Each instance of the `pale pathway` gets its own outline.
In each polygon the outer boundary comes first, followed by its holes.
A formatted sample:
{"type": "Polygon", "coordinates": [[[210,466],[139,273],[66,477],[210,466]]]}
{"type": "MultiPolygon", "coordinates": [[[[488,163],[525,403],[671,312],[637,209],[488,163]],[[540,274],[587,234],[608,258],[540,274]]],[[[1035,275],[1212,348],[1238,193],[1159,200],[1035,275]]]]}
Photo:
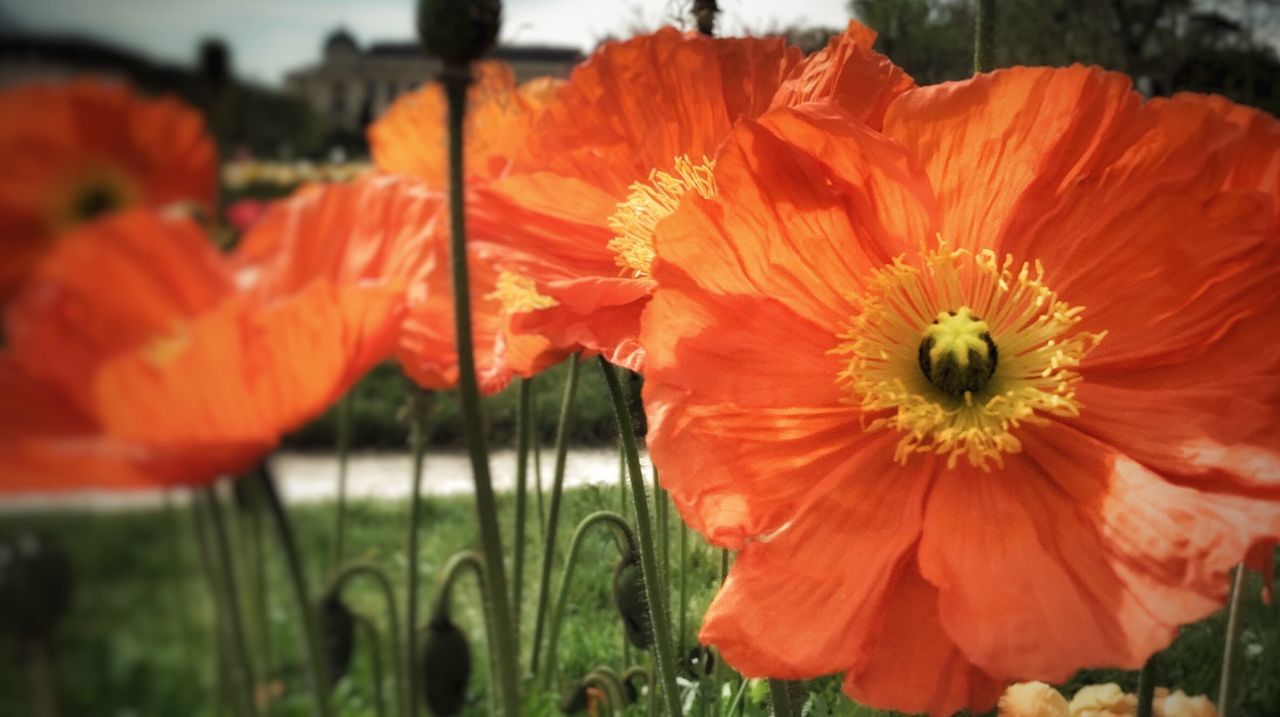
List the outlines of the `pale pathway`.
{"type": "MultiPolygon", "coordinates": [[[[331,454],[286,452],[275,455],[270,463],[288,503],[311,503],[332,500],[337,494],[338,460],[331,454]]],[[[410,489],[411,455],[401,452],[354,453],[349,460],[348,497],[354,500],[402,500],[408,497],[410,489]]],[[[0,497],[0,513],[72,510],[130,510],[156,508],[164,503],[164,491],[107,492],[94,491],[68,494],[30,494],[0,497]]],[[[466,454],[460,451],[434,452],[427,453],[422,492],[429,495],[453,495],[470,493],[472,489],[471,469],[466,454]]],[[[574,487],[592,484],[617,485],[619,468],[617,451],[612,449],[572,449],[566,464],[565,486],[574,487]]],[[[515,453],[512,449],[493,450],[490,461],[495,490],[505,492],[513,490],[515,482],[515,453]]],[[[554,450],[546,445],[541,452],[543,488],[549,491],[554,467],[554,450]]],[[[648,484],[651,469],[646,456],[641,456],[648,484]]],[[[529,486],[533,487],[533,470],[530,464],[529,486]]]]}

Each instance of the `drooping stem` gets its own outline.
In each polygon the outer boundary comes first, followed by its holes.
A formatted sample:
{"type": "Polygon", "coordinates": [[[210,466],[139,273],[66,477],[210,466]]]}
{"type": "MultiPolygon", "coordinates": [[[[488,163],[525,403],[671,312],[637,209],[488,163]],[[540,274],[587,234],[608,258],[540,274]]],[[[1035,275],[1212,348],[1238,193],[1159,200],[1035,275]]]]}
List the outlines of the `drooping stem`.
{"type": "Polygon", "coordinates": [[[407,688],[407,715],[415,716],[419,713],[416,696],[420,693],[419,671],[416,667],[418,651],[418,614],[419,600],[418,593],[420,581],[419,550],[418,545],[424,458],[427,439],[427,417],[429,394],[410,384],[408,391],[411,417],[410,436],[413,456],[410,503],[410,511],[406,544],[407,580],[406,614],[407,618],[407,651],[402,667],[408,671],[407,688]]]}
{"type": "Polygon", "coordinates": [[[491,480],[474,356],[463,188],[463,132],[467,91],[471,79],[470,66],[449,64],[441,75],[448,106],[449,191],[451,228],[450,254],[461,404],[464,433],[472,466],[482,549],[492,607],[491,620],[496,633],[493,642],[498,668],[496,683],[503,712],[508,717],[518,715],[519,705],[510,602],[496,503],[491,480]]]}
{"type": "MultiPolygon", "coordinates": [[[[489,667],[489,679],[491,685],[495,681],[498,667],[496,662],[497,658],[494,648],[495,632],[496,628],[491,618],[493,614],[490,587],[486,577],[486,567],[481,557],[473,551],[467,550],[453,554],[441,570],[439,584],[431,611],[431,622],[447,620],[452,591],[457,581],[463,573],[469,571],[475,575],[477,582],[477,588],[483,602],[482,609],[489,667]]],[[[495,700],[491,689],[490,710],[493,711],[495,700]]]]}
{"type": "Polygon", "coordinates": [[[254,673],[250,659],[243,618],[239,604],[239,592],[222,508],[211,488],[203,488],[198,495],[211,524],[213,535],[212,547],[215,558],[215,568],[211,573],[216,575],[215,593],[227,622],[235,670],[234,679],[238,685],[238,692],[246,714],[256,715],[256,706],[253,699],[254,673]]]}
{"type": "Polygon", "coordinates": [[[1226,636],[1223,654],[1217,705],[1219,717],[1228,717],[1233,711],[1233,693],[1239,668],[1238,645],[1243,627],[1242,609],[1247,583],[1247,572],[1244,566],[1237,566],[1234,573],[1229,601],[1226,636]]]}
{"type": "Polygon", "coordinates": [[[620,679],[615,671],[608,667],[603,665],[595,668],[584,677],[583,683],[596,686],[606,697],[608,704],[608,710],[605,714],[611,714],[615,712],[622,712],[625,708],[626,704],[620,679]]]}
{"type": "Polygon", "coordinates": [[[1158,657],[1158,653],[1152,655],[1146,662],[1140,671],[1137,692],[1137,717],[1152,717],[1158,657]]]}
{"type": "Polygon", "coordinates": [[[675,659],[671,642],[671,627],[665,603],[660,597],[659,587],[661,578],[658,568],[653,526],[648,511],[648,505],[636,441],[626,400],[614,367],[601,357],[600,362],[614,406],[619,433],[623,438],[630,476],[636,519],[642,575],[645,583],[654,642],[653,654],[668,713],[673,717],[681,713],[675,673],[675,659]]]}
{"type": "Polygon", "coordinates": [[[336,449],[338,460],[338,489],[336,498],[333,552],[330,565],[339,565],[343,561],[345,553],[345,522],[347,507],[348,468],[352,405],[353,399],[351,391],[340,400],[337,408],[336,449]]]}
{"type": "Polygon", "coordinates": [[[570,358],[557,427],[555,450],[555,463],[543,543],[543,554],[540,566],[539,587],[536,610],[530,669],[535,674],[539,674],[539,658],[550,588],[551,571],[554,560],[559,511],[566,465],[572,408],[580,373],[579,357],[575,355],[570,358]]]}
{"type": "MultiPolygon", "coordinates": [[[[373,675],[375,712],[378,717],[385,717],[386,711],[383,696],[383,692],[382,647],[378,630],[371,620],[357,613],[353,615],[357,624],[363,629],[369,642],[369,653],[373,675]]],[[[399,689],[397,680],[397,694],[399,689]]]]}
{"type": "Polygon", "coordinates": [[[992,70],[994,66],[995,4],[995,0],[976,0],[974,56],[974,74],[992,70]]]}
{"type": "Polygon", "coordinates": [[[624,548],[623,556],[631,554],[635,549],[635,543],[631,528],[622,515],[609,511],[598,511],[589,515],[579,523],[573,534],[555,597],[549,626],[545,665],[541,673],[543,687],[547,690],[551,687],[557,664],[557,651],[559,635],[571,583],[580,549],[586,535],[593,526],[599,524],[607,525],[615,530],[624,548]]]}
{"type": "Polygon", "coordinates": [[[771,702],[775,717],[801,717],[805,698],[803,687],[798,682],[770,679],[769,682],[771,702]]]}
{"type": "Polygon", "coordinates": [[[329,590],[332,594],[340,594],[350,580],[363,576],[370,578],[377,583],[384,600],[392,659],[393,681],[400,714],[407,714],[407,703],[413,700],[412,695],[405,691],[404,682],[404,667],[401,659],[403,655],[399,640],[401,629],[391,580],[378,566],[367,562],[357,562],[345,565],[331,578],[329,590]]]}
{"type": "Polygon", "coordinates": [[[273,480],[264,462],[256,473],[256,479],[266,500],[281,549],[284,554],[287,571],[302,628],[303,648],[308,662],[315,714],[324,717],[329,715],[327,664],[324,659],[318,634],[318,624],[310,596],[302,558],[284,506],[273,480]]]}
{"type": "Polygon", "coordinates": [[[513,613],[515,652],[518,658],[524,580],[528,481],[528,460],[530,436],[532,432],[532,378],[520,380],[516,432],[516,480],[514,545],[513,566],[513,613]]]}

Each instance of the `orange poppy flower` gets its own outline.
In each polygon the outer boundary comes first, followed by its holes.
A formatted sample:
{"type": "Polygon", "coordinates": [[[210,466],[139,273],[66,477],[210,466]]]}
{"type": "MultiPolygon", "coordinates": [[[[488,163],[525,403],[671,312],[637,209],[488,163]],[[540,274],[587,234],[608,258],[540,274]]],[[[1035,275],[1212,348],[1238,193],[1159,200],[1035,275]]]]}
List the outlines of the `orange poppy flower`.
{"type": "Polygon", "coordinates": [[[196,225],[186,220],[166,219],[149,210],[133,210],[94,223],[65,237],[41,263],[5,315],[10,347],[0,371],[0,381],[25,384],[29,390],[0,399],[0,431],[2,490],[40,490],[208,482],[223,474],[243,471],[274,446],[281,434],[319,413],[370,366],[390,353],[403,311],[403,294],[373,283],[341,286],[319,279],[304,284],[293,293],[266,299],[235,290],[232,272],[196,225]],[[41,395],[50,415],[31,426],[20,423],[29,394],[41,395]]]}
{"type": "Polygon", "coordinates": [[[1277,149],[1188,97],[1142,102],[1125,76],[1077,66],[1066,69],[1017,68],[906,92],[891,103],[880,134],[833,108],[782,109],[740,125],[717,157],[714,197],[691,196],[656,230],[654,275],[659,287],[643,318],[650,453],[684,518],[714,543],[741,551],[699,635],[747,675],[798,678],[844,671],[846,692],[867,705],[934,714],[990,708],[1010,681],[1063,681],[1081,666],[1138,667],[1187,623],[1221,607],[1231,569],[1254,543],[1280,535],[1280,346],[1280,235],[1272,218],[1276,193],[1227,181],[1240,154],[1277,149]]]}
{"type": "MultiPolygon", "coordinates": [[[[371,176],[349,184],[315,185],[272,208],[268,215],[245,236],[233,259],[245,283],[261,296],[289,295],[319,277],[341,286],[378,281],[403,294],[408,307],[395,353],[409,377],[426,389],[443,390],[456,386],[458,379],[450,269],[448,263],[448,219],[443,195],[408,177],[371,176]]],[[[519,288],[502,284],[488,257],[493,249],[474,241],[470,243],[473,304],[473,331],[481,389],[489,394],[507,386],[514,371],[527,377],[559,359],[562,355],[545,351],[546,341],[536,336],[509,337],[503,305],[522,301],[519,288]]]]}
{"type": "Polygon", "coordinates": [[[123,85],[85,79],[60,85],[31,85],[0,92],[0,161],[6,169],[0,179],[0,296],[11,293],[24,274],[60,233],[103,213],[137,205],[157,207],[187,202],[209,212],[217,189],[216,150],[198,113],[175,99],[146,99],[123,85]]]}
{"type": "MultiPolygon", "coordinates": [[[[563,81],[552,78],[539,78],[516,87],[513,71],[504,62],[488,61],[473,65],[474,81],[468,92],[468,109],[465,122],[464,168],[470,178],[484,180],[500,176],[537,118],[554,97],[563,81]]],[[[447,130],[445,123],[447,106],[441,84],[432,81],[419,89],[398,98],[367,132],[371,155],[376,166],[384,171],[416,177],[442,192],[447,184],[447,130]]]]}
{"type": "Polygon", "coordinates": [[[644,356],[636,339],[641,309],[651,293],[652,228],[690,190],[705,195],[711,191],[709,158],[738,119],[757,117],[772,105],[832,100],[877,127],[890,100],[913,84],[908,76],[870,48],[875,33],[855,22],[824,50],[806,59],[779,39],[714,39],[669,28],[624,42],[608,43],[574,72],[513,159],[509,176],[478,190],[471,225],[474,237],[510,248],[503,268],[535,286],[546,308],[517,314],[514,330],[545,335],[555,347],[600,353],[620,365],[639,370],[644,356]]]}

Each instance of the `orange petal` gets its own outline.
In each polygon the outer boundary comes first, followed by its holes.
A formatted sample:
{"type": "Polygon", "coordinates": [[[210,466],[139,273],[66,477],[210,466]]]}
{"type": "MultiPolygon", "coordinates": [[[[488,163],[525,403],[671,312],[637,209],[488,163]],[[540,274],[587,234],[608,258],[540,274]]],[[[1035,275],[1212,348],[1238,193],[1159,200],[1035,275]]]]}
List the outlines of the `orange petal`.
{"type": "Polygon", "coordinates": [[[24,289],[5,310],[5,331],[15,356],[32,371],[57,383],[74,400],[83,403],[87,398],[93,367],[107,356],[139,347],[156,334],[170,331],[221,301],[232,289],[231,276],[216,249],[193,222],[183,219],[168,219],[151,210],[136,209],[88,224],[66,236],[33,272],[24,289]]]}
{"type": "Polygon", "coordinates": [[[891,596],[885,600],[874,644],[859,665],[845,674],[844,691],[858,703],[902,712],[949,716],[964,708],[977,715],[989,710],[999,697],[1004,683],[989,676],[967,659],[940,625],[938,591],[921,577],[918,565],[913,560],[901,566],[893,584],[891,596]]]}
{"type": "Polygon", "coordinates": [[[1219,607],[1229,584],[1228,573],[1254,541],[1280,532],[1280,505],[1172,485],[1133,460],[1061,424],[1042,427],[1023,426],[1024,454],[1006,457],[1004,466],[989,473],[963,467],[942,473],[929,498],[919,556],[924,577],[939,588],[942,624],[968,658],[994,677],[1060,682],[1082,666],[1135,668],[1173,639],[1180,625],[1201,619],[1219,607]]]}
{"type": "Polygon", "coordinates": [[[915,86],[914,80],[885,57],[871,49],[876,37],[876,32],[856,21],[850,21],[845,31],[832,37],[824,49],[805,58],[782,85],[773,99],[772,107],[795,106],[812,101],[832,101],[853,117],[876,129],[881,128],[886,109],[898,95],[915,86]]]}
{"type": "Polygon", "coordinates": [[[63,84],[22,86],[0,93],[0,161],[5,168],[0,185],[0,294],[7,293],[58,234],[91,217],[92,212],[142,205],[157,207],[188,201],[211,211],[217,185],[216,152],[198,112],[173,99],[148,100],[122,85],[81,79],[63,84]]]}
{"type": "MultiPolygon", "coordinates": [[[[464,165],[468,178],[489,179],[502,174],[511,156],[524,144],[526,134],[558,89],[560,83],[549,79],[516,89],[513,71],[505,63],[490,61],[473,64],[474,81],[468,91],[468,110],[464,130],[465,146],[464,165]]],[[[370,151],[376,166],[381,170],[415,177],[442,191],[447,182],[446,105],[440,83],[432,82],[415,91],[399,97],[368,131],[370,151]]]]}
{"type": "Polygon", "coordinates": [[[605,356],[612,363],[636,371],[643,371],[644,356],[638,340],[641,314],[653,285],[653,281],[622,278],[587,278],[546,283],[538,287],[539,292],[557,301],[553,307],[515,314],[511,317],[511,330],[518,335],[533,335],[543,337],[551,347],[563,351],[580,350],[605,356]]]}
{"type": "Polygon", "coordinates": [[[735,560],[726,581],[708,609],[699,637],[703,643],[715,645],[728,663],[748,677],[803,678],[851,668],[871,648],[888,603],[894,599],[894,584],[900,565],[918,538],[930,472],[901,472],[892,469],[892,444],[883,440],[838,472],[825,477],[826,491],[809,502],[783,529],[746,544],[735,560]]]}
{"type": "Polygon", "coordinates": [[[164,340],[168,349],[139,351],[108,360],[98,373],[96,387],[98,409],[108,433],[119,438],[149,444],[159,453],[148,468],[189,484],[210,481],[220,473],[244,470],[274,445],[281,435],[319,414],[370,367],[390,353],[402,314],[399,294],[374,287],[337,287],[319,280],[292,297],[264,307],[242,296],[230,300],[164,340]]]}
{"type": "Polygon", "coordinates": [[[712,39],[667,28],[626,41],[606,43],[586,62],[578,66],[532,132],[514,161],[513,172],[547,171],[582,180],[621,201],[631,183],[645,179],[653,168],[670,172],[677,156],[711,156],[736,119],[756,116],[765,110],[781,81],[801,57],[798,50],[786,47],[780,39],[712,39]]]}

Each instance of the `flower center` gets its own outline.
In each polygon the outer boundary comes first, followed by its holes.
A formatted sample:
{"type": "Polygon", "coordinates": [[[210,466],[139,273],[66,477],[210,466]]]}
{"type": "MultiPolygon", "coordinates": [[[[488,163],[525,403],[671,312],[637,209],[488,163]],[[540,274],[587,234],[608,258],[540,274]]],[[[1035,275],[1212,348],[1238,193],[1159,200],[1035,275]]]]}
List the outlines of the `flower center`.
{"type": "Polygon", "coordinates": [[[988,332],[988,325],[972,315],[970,307],[964,306],[956,311],[941,312],[925,330],[918,352],[920,368],[930,383],[952,398],[962,398],[966,392],[979,392],[994,375],[998,359],[997,349],[988,332]]]}
{"type": "Polygon", "coordinates": [[[654,253],[653,231],[659,222],[674,212],[683,196],[689,189],[693,189],[705,198],[712,198],[716,192],[713,174],[714,161],[704,157],[700,163],[694,164],[687,155],[674,158],[675,175],[655,169],[651,171],[647,181],[632,183],[627,199],[620,203],[606,224],[616,234],[606,245],[616,254],[615,262],[625,273],[629,272],[634,279],[651,276],[654,253]]]}
{"type": "Polygon", "coordinates": [[[904,464],[913,453],[929,452],[947,456],[947,467],[954,467],[962,455],[974,466],[986,469],[989,462],[1002,463],[1002,454],[1020,451],[1021,445],[1014,432],[1022,422],[1045,423],[1048,416],[1076,416],[1081,408],[1074,389],[1080,377],[1074,370],[1106,333],[1072,332],[1084,309],[1063,303],[1044,283],[1041,264],[1015,266],[1012,256],[999,261],[993,252],[952,249],[940,240],[936,249],[923,248],[918,258],[909,263],[901,256],[871,276],[866,291],[854,298],[856,312],[834,353],[848,358],[839,378],[867,419],[866,431],[888,429],[902,432],[895,458],[904,464]]]}
{"type": "Polygon", "coordinates": [[[130,179],[118,170],[105,166],[88,168],[72,185],[55,210],[54,220],[56,225],[68,229],[131,205],[138,201],[138,191],[130,179]]]}

